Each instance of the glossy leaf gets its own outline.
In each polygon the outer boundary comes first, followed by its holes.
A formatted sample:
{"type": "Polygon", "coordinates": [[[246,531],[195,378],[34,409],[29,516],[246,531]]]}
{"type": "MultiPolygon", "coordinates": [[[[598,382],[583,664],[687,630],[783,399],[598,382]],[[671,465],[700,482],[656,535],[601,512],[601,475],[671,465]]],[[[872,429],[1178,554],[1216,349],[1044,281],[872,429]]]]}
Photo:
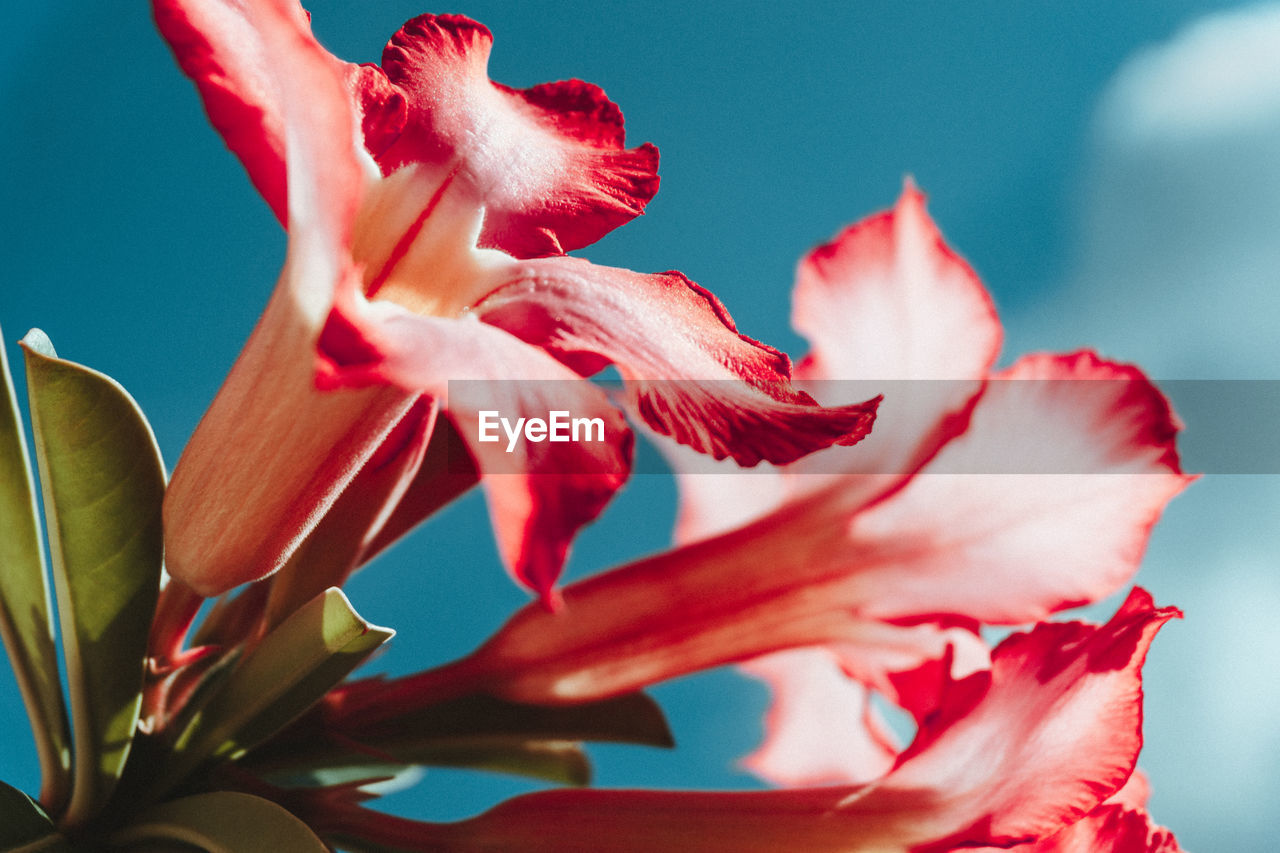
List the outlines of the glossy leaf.
{"type": "Polygon", "coordinates": [[[256,772],[276,778],[300,771],[372,765],[372,755],[384,758],[384,768],[417,764],[474,768],[534,777],[562,784],[583,785],[590,781],[590,763],[576,742],[599,741],[669,747],[675,744],[660,706],[642,692],[598,702],[556,707],[519,704],[483,695],[473,695],[415,708],[411,698],[398,694],[395,682],[365,682],[374,688],[385,687],[387,706],[409,708],[401,713],[381,713],[369,723],[357,717],[336,725],[332,719],[320,720],[316,714],[305,718],[276,741],[253,754],[249,767],[256,772]]]}
{"type": "Polygon", "coordinates": [[[236,759],[290,723],[395,634],[391,630],[374,626],[359,617],[340,590],[333,588],[320,595],[292,615],[247,653],[226,683],[180,737],[176,747],[179,756],[163,784],[173,784],[209,757],[236,759]]]}
{"type": "Polygon", "coordinates": [[[546,739],[603,741],[669,747],[675,744],[660,706],[644,693],[637,692],[611,699],[575,705],[545,706],[517,703],[478,694],[438,703],[380,719],[376,724],[359,729],[354,733],[357,738],[368,737],[383,743],[426,731],[438,740],[493,737],[517,737],[546,739]]]}
{"type": "Polygon", "coordinates": [[[0,345],[0,377],[4,398],[0,403],[0,631],[22,695],[35,740],[42,776],[41,801],[51,809],[62,809],[70,787],[70,736],[58,674],[59,670],[48,584],[46,574],[31,469],[7,357],[0,345]]]}
{"type": "Polygon", "coordinates": [[[56,839],[54,825],[43,809],[22,791],[0,782],[0,850],[7,851],[52,837],[56,839]]]}
{"type": "Polygon", "coordinates": [[[423,769],[417,766],[380,762],[374,757],[366,756],[364,763],[280,775],[270,778],[269,782],[280,787],[328,787],[359,788],[361,792],[382,796],[412,787],[425,775],[423,769]]]}
{"type": "Polygon", "coordinates": [[[574,742],[484,738],[469,742],[459,739],[450,742],[410,744],[402,748],[402,754],[424,765],[482,770],[537,779],[557,784],[579,787],[591,784],[593,766],[580,744],[574,742]]]}
{"type": "Polygon", "coordinates": [[[411,778],[412,771],[421,766],[452,767],[494,772],[526,777],[562,785],[583,786],[590,783],[592,776],[591,762],[579,743],[564,741],[544,741],[494,738],[444,741],[425,737],[422,742],[399,745],[384,762],[377,759],[378,747],[370,747],[370,751],[336,745],[321,759],[316,755],[317,766],[304,770],[294,768],[265,773],[266,780],[284,786],[303,786],[347,784],[363,780],[411,778]],[[392,755],[401,762],[391,761],[392,755]]]}
{"type": "Polygon", "coordinates": [[[291,853],[327,853],[328,849],[303,822],[275,803],[244,793],[223,791],[196,795],[168,802],[150,809],[112,837],[115,846],[164,841],[192,845],[208,853],[255,853],[259,851],[287,851],[291,853]]]}
{"type": "Polygon", "coordinates": [[[34,436],[49,535],[51,560],[67,666],[75,757],[72,795],[63,823],[73,826],[83,821],[105,803],[118,780],[130,750],[142,698],[143,668],[149,629],[155,609],[162,562],[161,503],[165,485],[164,468],[151,429],[134,401],[120,385],[105,375],[57,357],[46,335],[35,329],[23,339],[34,436]]]}

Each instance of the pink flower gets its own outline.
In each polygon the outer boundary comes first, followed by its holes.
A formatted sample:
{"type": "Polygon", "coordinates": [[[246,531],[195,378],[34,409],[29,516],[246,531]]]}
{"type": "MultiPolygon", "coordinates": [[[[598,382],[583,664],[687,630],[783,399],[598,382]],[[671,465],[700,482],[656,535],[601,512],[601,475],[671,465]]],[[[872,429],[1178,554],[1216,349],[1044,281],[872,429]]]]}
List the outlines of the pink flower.
{"type": "Polygon", "coordinates": [[[827,521],[845,527],[849,539],[829,552],[850,567],[855,596],[844,599],[856,617],[880,619],[895,641],[854,645],[837,642],[753,660],[743,668],[770,684],[775,697],[763,745],[745,764],[767,780],[789,785],[866,781],[894,762],[897,750],[870,706],[870,693],[877,690],[921,720],[936,697],[919,690],[919,668],[932,669],[949,643],[957,676],[982,668],[986,648],[966,626],[1031,622],[1062,609],[1096,601],[1126,584],[1137,570],[1150,530],[1166,504],[1190,480],[1180,472],[1174,441],[1179,426],[1166,401],[1138,370],[1089,353],[1026,356],[1004,371],[992,372],[1002,333],[985,288],[969,266],[949,249],[925,212],[923,196],[909,183],[895,209],[860,222],[809,254],[800,267],[792,319],[814,348],[798,369],[798,384],[818,395],[843,387],[841,381],[892,377],[876,433],[854,456],[831,450],[786,467],[771,477],[734,478],[695,473],[706,466],[685,456],[678,538],[690,540],[818,501],[838,508],[827,521]],[[865,725],[841,728],[844,750],[819,740],[836,719],[864,719],[865,725]]]}
{"type": "Polygon", "coordinates": [[[576,80],[516,90],[489,81],[485,70],[492,37],[482,25],[458,16],[424,16],[410,21],[391,39],[380,67],[347,65],[327,53],[312,37],[307,16],[294,0],[154,0],[157,21],[184,71],[195,81],[212,121],[290,234],[285,268],[267,309],[176,468],[165,506],[169,571],[204,595],[277,571],[318,526],[383,445],[385,467],[365,496],[378,510],[345,535],[357,539],[352,555],[366,553],[401,497],[412,492],[440,405],[482,471],[501,553],[517,577],[548,597],[575,530],[596,516],[630,470],[630,432],[601,389],[579,379],[612,362],[629,384],[629,404],[650,426],[717,458],[785,463],[819,447],[858,441],[870,427],[875,403],[824,409],[790,387],[787,357],[738,333],[718,300],[677,273],[643,275],[555,255],[583,246],[641,212],[657,187],[655,148],[625,148],[621,113],[599,88],[576,80]],[[558,410],[602,421],[604,442],[520,442],[515,451],[477,440],[479,411],[534,417],[558,410]]]}
{"type": "Polygon", "coordinates": [[[804,260],[796,296],[796,323],[815,347],[798,371],[816,394],[835,377],[904,380],[890,383],[875,433],[858,448],[825,450],[774,473],[683,474],[682,547],[571,584],[563,591],[566,619],[525,607],[473,654],[449,666],[392,683],[356,685],[332,703],[343,714],[376,714],[379,703],[421,702],[433,695],[477,690],[532,703],[569,703],[609,697],[716,665],[743,661],[773,683],[780,700],[769,718],[769,740],[748,763],[759,774],[786,785],[866,781],[894,762],[896,753],[867,707],[868,690],[877,690],[922,720],[937,699],[920,678],[946,658],[957,678],[985,667],[988,651],[975,632],[979,624],[1016,625],[1101,598],[1124,586],[1136,571],[1149,533],[1165,504],[1187,484],[1175,452],[1176,421],[1164,398],[1138,370],[1086,354],[1029,356],[992,375],[1002,329],[974,271],[944,245],[916,190],[909,186],[895,209],[854,226],[804,260]],[[824,732],[836,732],[848,751],[835,750],[824,732]],[[787,649],[786,659],[761,657],[787,649]]]}
{"type": "Polygon", "coordinates": [[[510,800],[471,820],[449,825],[433,825],[373,815],[350,804],[303,815],[315,827],[339,837],[349,834],[409,850],[635,851],[670,850],[804,851],[939,851],[986,846],[1044,851],[1099,850],[1165,852],[1178,850],[1168,831],[1152,829],[1129,795],[1116,795],[1131,777],[1141,744],[1141,666],[1154,635],[1178,611],[1154,606],[1148,593],[1136,588],[1108,624],[1042,623],[1029,632],[1011,635],[992,652],[990,668],[960,679],[940,671],[936,708],[923,720],[915,740],[882,775],[866,784],[733,793],[589,790],[550,790],[510,800]]]}

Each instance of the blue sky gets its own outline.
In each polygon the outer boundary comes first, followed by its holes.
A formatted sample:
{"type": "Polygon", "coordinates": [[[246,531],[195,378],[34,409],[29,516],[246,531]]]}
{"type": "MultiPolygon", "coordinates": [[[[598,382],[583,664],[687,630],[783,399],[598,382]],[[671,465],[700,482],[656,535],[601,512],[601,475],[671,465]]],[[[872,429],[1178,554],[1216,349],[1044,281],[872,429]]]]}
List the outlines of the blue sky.
{"type": "MultiPolygon", "coordinates": [[[[371,61],[401,21],[420,11],[461,11],[489,25],[496,37],[490,75],[514,86],[576,76],[602,85],[628,116],[629,139],[660,146],[663,184],[647,215],[581,253],[598,262],[648,271],[678,268],[721,296],[745,332],[800,355],[800,342],[787,325],[795,260],[841,226],[891,204],[908,174],[929,194],[931,211],[955,248],[973,263],[994,293],[1010,332],[1006,352],[1097,345],[1164,378],[1275,378],[1280,255],[1280,167],[1270,164],[1280,141],[1280,26],[1268,6],[1206,24],[1195,22],[1236,4],[1169,0],[1056,4],[981,2],[763,4],[469,2],[431,10],[411,2],[330,2],[310,3],[318,36],[344,59],[371,61]]],[[[64,355],[107,371],[130,389],[152,420],[171,467],[266,301],[283,255],[284,237],[208,124],[141,5],[47,1],[0,11],[2,214],[0,314],[7,343],[40,325],[64,355]]],[[[1280,658],[1271,603],[1280,604],[1275,526],[1280,492],[1273,477],[1207,477],[1173,505],[1138,580],[1189,614],[1158,639],[1150,663],[1147,752],[1155,818],[1172,826],[1191,850],[1259,849],[1280,788],[1272,756],[1280,738],[1274,673],[1280,658]]],[[[370,619],[401,631],[380,667],[402,673],[469,650],[525,599],[499,569],[479,502],[473,498],[452,509],[352,583],[352,601],[370,619]]],[[[727,674],[714,673],[660,688],[682,747],[674,753],[612,748],[598,752],[601,783],[700,787],[753,785],[731,765],[758,737],[764,692],[727,674]]],[[[673,513],[673,488],[664,477],[642,477],[576,549],[571,574],[587,573],[664,546],[673,513]]],[[[465,814],[516,788],[505,783],[439,772],[397,807],[440,816],[465,814]]],[[[22,737],[0,742],[0,777],[31,786],[35,771],[22,737]]],[[[16,689],[0,686],[0,720],[23,730],[16,689]]]]}

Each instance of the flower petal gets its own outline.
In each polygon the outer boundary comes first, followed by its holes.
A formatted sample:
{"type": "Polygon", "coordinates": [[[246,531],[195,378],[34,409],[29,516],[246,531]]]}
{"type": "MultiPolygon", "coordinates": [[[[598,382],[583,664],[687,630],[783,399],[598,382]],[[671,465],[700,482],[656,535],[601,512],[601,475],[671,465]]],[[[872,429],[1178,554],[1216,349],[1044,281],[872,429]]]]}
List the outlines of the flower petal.
{"type": "Polygon", "coordinates": [[[675,473],[679,499],[673,542],[681,545],[740,527],[780,506],[786,497],[786,487],[781,470],[763,462],[749,472],[744,472],[731,460],[717,460],[668,440],[659,439],[655,442],[675,473]]]}
{"type": "Polygon", "coordinates": [[[401,91],[407,103],[407,122],[401,135],[378,159],[386,173],[411,162],[461,165],[461,178],[488,210],[480,245],[499,248],[520,258],[557,254],[587,245],[640,213],[657,190],[657,149],[650,145],[625,149],[622,114],[597,86],[574,80],[515,90],[489,81],[486,70],[493,37],[483,25],[457,15],[424,15],[407,22],[386,46],[381,63],[391,84],[401,91]]]}
{"type": "Polygon", "coordinates": [[[765,720],[766,740],[741,763],[744,767],[769,782],[788,787],[868,783],[891,769],[900,746],[871,704],[871,691],[863,684],[848,677],[833,654],[823,649],[795,649],[771,654],[742,665],[740,669],[768,684],[774,697],[765,720]]]}
{"type": "Polygon", "coordinates": [[[1136,769],[1124,786],[1103,804],[1118,804],[1129,809],[1140,810],[1146,807],[1150,794],[1150,783],[1142,769],[1136,769]]]}
{"type": "Polygon", "coordinates": [[[200,24],[219,36],[212,54],[228,67],[208,79],[222,87],[222,75],[250,68],[252,75],[233,77],[262,98],[255,104],[281,144],[287,170],[290,243],[284,269],[267,309],[180,459],[165,499],[166,560],[170,572],[205,596],[266,576],[281,567],[413,402],[415,395],[384,387],[321,395],[314,386],[315,343],[336,291],[359,286],[347,249],[364,182],[353,112],[340,66],[301,27],[297,6],[283,2],[261,2],[238,8],[214,2],[157,8],[158,15],[174,15],[185,26],[200,24]],[[228,447],[237,448],[233,463],[226,456],[228,447]]]}
{"type": "Polygon", "coordinates": [[[419,316],[386,302],[369,303],[348,290],[330,317],[321,340],[320,383],[325,387],[391,386],[443,400],[446,411],[482,475],[500,552],[515,577],[540,595],[549,607],[556,603],[553,587],[563,566],[571,539],[580,527],[594,519],[630,473],[632,438],[621,416],[601,390],[538,349],[471,316],[456,320],[419,316]],[[517,418],[548,418],[553,411],[567,412],[571,418],[600,419],[600,440],[524,439],[482,438],[480,411],[515,422],[517,418]]]}
{"type": "Polygon", "coordinates": [[[153,671],[166,672],[181,658],[189,630],[205,600],[183,582],[172,577],[167,577],[159,593],[155,614],[152,623],[147,647],[148,665],[153,671]]]}
{"type": "MultiPolygon", "coordinates": [[[[979,625],[945,628],[930,623],[914,626],[914,631],[924,631],[916,640],[918,657],[896,666],[880,665],[881,675],[864,679],[878,687],[899,707],[911,714],[918,726],[938,710],[947,684],[981,670],[990,668],[990,650],[978,632],[979,625]],[[944,642],[945,650],[941,655],[935,650],[944,642]]],[[[865,666],[865,651],[858,650],[858,657],[844,656],[847,670],[857,673],[860,666],[865,666]]]]}
{"type": "Polygon", "coordinates": [[[926,211],[924,195],[908,180],[895,207],[848,227],[830,242],[811,251],[800,264],[793,301],[793,326],[810,341],[812,350],[796,371],[806,381],[866,379],[902,379],[959,380],[984,378],[994,364],[1001,345],[1002,330],[989,294],[971,267],[949,247],[926,211]]]}
{"type": "Polygon", "coordinates": [[[1075,623],[1042,623],[1028,633],[1010,635],[993,653],[992,670],[954,683],[947,698],[883,781],[841,805],[841,812],[891,824],[901,821],[901,832],[916,839],[920,853],[980,843],[998,847],[1048,837],[1090,812],[1121,787],[1132,773],[1142,742],[1141,667],[1152,639],[1164,623],[1180,614],[1175,608],[1155,608],[1149,594],[1136,588],[1105,627],[1075,623]]]}
{"type": "Polygon", "coordinates": [[[674,271],[653,276],[593,265],[577,259],[557,258],[518,264],[502,274],[505,283],[480,302],[475,310],[483,319],[545,349],[584,373],[600,369],[605,359],[615,364],[628,384],[632,405],[650,427],[717,459],[731,457],[745,467],[765,461],[783,464],[832,443],[853,444],[869,432],[878,400],[826,409],[790,386],[790,363],[784,354],[739,334],[729,314],[714,296],[674,271]]]}
{"type": "Polygon", "coordinates": [[[434,401],[424,397],[417,400],[360,470],[281,570],[270,579],[270,590],[264,613],[264,632],[275,628],[296,611],[329,588],[343,586],[360,563],[366,547],[381,530],[418,474],[437,420],[438,407],[434,401]]]}
{"type": "MultiPolygon", "coordinates": [[[[171,47],[183,72],[195,82],[211,121],[244,166],[254,184],[283,225],[288,219],[286,168],[285,109],[322,56],[337,68],[341,64],[319,47],[311,33],[308,17],[296,0],[258,0],[246,3],[229,0],[152,0],[158,29],[171,47]],[[302,78],[287,84],[281,77],[288,69],[302,78]]],[[[322,93],[327,83],[307,91],[307,97],[322,93]]]]}
{"type": "MultiPolygon", "coordinates": [[[[1085,355],[1026,359],[990,385],[967,433],[946,446],[932,464],[900,490],[866,508],[862,489],[840,483],[788,502],[744,528],[615,570],[565,590],[581,635],[561,629],[546,632],[537,655],[576,661],[577,671],[542,665],[548,680],[535,689],[520,675],[521,690],[603,689],[643,674],[650,663],[669,675],[797,645],[844,642],[844,631],[865,635],[865,625],[877,619],[918,621],[939,616],[1016,624],[1111,592],[1135,572],[1151,527],[1167,501],[1185,485],[1174,448],[1176,422],[1163,397],[1138,371],[1085,355]],[[1074,465],[1079,474],[963,474],[999,463],[1043,465],[1049,463],[1074,465]],[[632,619],[648,633],[646,661],[620,641],[632,619]],[[656,590],[679,587],[679,606],[656,590]],[[733,622],[752,626],[731,635],[720,628],[733,622]],[[606,626],[603,613],[626,613],[606,626]],[[1045,450],[1066,452],[1064,461],[1045,450]],[[954,473],[934,476],[935,467],[954,473]]],[[[520,613],[485,654],[515,654],[505,642],[535,628],[520,613]]]]}
{"type": "Polygon", "coordinates": [[[314,385],[315,329],[302,316],[290,293],[279,290],[182,455],[165,498],[166,563],[170,571],[206,597],[279,570],[407,410],[416,397],[397,388],[381,387],[322,393],[314,385]],[[235,448],[234,460],[227,457],[227,448],[235,448]]]}
{"type": "Polygon", "coordinates": [[[346,70],[346,81],[361,114],[361,128],[365,149],[375,158],[379,157],[398,139],[408,121],[408,106],[403,94],[388,79],[380,67],[367,64],[363,65],[347,65],[346,70]]]}
{"type": "Polygon", "coordinates": [[[563,598],[573,618],[559,620],[536,608],[524,607],[471,656],[423,675],[421,690],[449,693],[478,689],[516,701],[551,704],[606,698],[709,667],[748,660],[774,651],[826,644],[837,651],[877,649],[877,656],[896,646],[906,669],[943,652],[947,641],[928,625],[905,628],[859,617],[862,600],[857,564],[843,561],[847,544],[837,501],[820,496],[785,506],[745,528],[641,560],[568,586],[563,598]]]}
{"type": "Polygon", "coordinates": [[[699,477],[705,466],[679,464],[681,495],[677,542],[727,530],[796,495],[820,490],[840,478],[847,500],[866,503],[894,488],[923,465],[942,445],[963,432],[1000,348],[1002,331],[989,295],[973,270],[946,245],[924,208],[924,197],[909,180],[895,208],[846,228],[830,242],[810,252],[800,264],[793,300],[793,325],[810,340],[812,351],[797,368],[797,385],[827,403],[883,393],[886,398],[877,411],[877,426],[855,451],[833,448],[812,453],[788,466],[779,484],[755,476],[749,480],[699,477]],[[758,495],[759,512],[750,513],[741,498],[747,492],[758,495]],[[726,513],[726,505],[740,509],[738,513],[726,513]]]}
{"type": "Polygon", "coordinates": [[[986,391],[966,433],[946,446],[924,471],[897,493],[854,517],[846,560],[856,566],[865,615],[894,618],[953,612],[991,623],[1014,624],[1034,620],[1060,609],[1097,600],[1122,586],[1136,572],[1151,529],[1167,502],[1190,481],[1180,471],[1175,445],[1178,423],[1160,392],[1135,368],[1104,361],[1091,353],[1026,357],[995,378],[986,391]]]}
{"type": "Polygon", "coordinates": [[[810,252],[799,266],[793,301],[793,325],[811,342],[812,350],[796,369],[800,386],[824,402],[866,393],[868,386],[885,395],[876,430],[856,453],[834,450],[812,455],[788,469],[788,488],[795,492],[813,491],[828,484],[833,477],[845,476],[845,492],[859,491],[865,502],[897,486],[930,459],[942,445],[963,432],[1001,345],[1002,330],[989,294],[972,268],[949,247],[925,209],[925,196],[908,180],[895,207],[848,227],[828,243],[810,252]]]}
{"type": "MultiPolygon", "coordinates": [[[[1171,831],[1154,825],[1145,811],[1126,807],[1117,803],[1105,803],[1087,815],[1050,838],[1040,841],[1016,846],[1012,849],[1020,853],[1180,853],[1180,848],[1171,831]]],[[[992,853],[1000,848],[981,848],[992,853]]]]}
{"type": "Polygon", "coordinates": [[[769,683],[774,698],[765,720],[766,739],[743,764],[768,781],[787,786],[865,783],[883,774],[891,766],[900,746],[870,704],[871,689],[911,713],[919,724],[937,709],[945,683],[990,667],[989,651],[974,629],[927,624],[900,626],[868,622],[855,639],[818,649],[794,649],[770,654],[741,665],[740,669],[769,683]]]}

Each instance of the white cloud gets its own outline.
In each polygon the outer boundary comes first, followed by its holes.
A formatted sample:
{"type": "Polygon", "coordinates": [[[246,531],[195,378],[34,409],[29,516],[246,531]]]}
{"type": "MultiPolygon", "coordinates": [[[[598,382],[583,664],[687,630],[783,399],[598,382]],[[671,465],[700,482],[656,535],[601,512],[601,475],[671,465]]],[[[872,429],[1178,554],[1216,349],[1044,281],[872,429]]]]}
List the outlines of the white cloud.
{"type": "Polygon", "coordinates": [[[1141,145],[1223,133],[1231,134],[1252,123],[1272,121],[1280,108],[1280,6],[1266,5],[1200,19],[1169,43],[1143,51],[1129,60],[1113,80],[1098,112],[1106,134],[1141,145]]]}
{"type": "Polygon", "coordinates": [[[1280,378],[1280,5],[1268,5],[1205,17],[1164,45],[1144,50],[1121,68],[1103,96],[1096,116],[1094,146],[1080,196],[1079,247],[1069,283],[1024,318],[1010,351],[1051,344],[1058,348],[1080,345],[1081,335],[1110,354],[1140,362],[1162,378],[1280,378]]]}

